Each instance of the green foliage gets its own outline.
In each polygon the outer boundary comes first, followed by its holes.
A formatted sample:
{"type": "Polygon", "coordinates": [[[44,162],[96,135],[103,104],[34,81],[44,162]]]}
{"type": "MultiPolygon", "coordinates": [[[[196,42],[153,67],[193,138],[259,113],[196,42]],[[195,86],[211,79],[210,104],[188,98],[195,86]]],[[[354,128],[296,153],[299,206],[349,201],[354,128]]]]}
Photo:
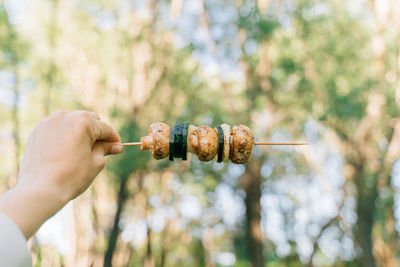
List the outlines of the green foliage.
{"type": "MultiPolygon", "coordinates": [[[[146,169],[146,164],[150,158],[148,153],[144,153],[137,147],[125,147],[124,153],[114,157],[107,165],[108,170],[115,174],[118,178],[118,182],[129,178],[131,173],[137,171],[146,169]]],[[[135,121],[127,117],[123,126],[119,129],[119,133],[121,137],[121,140],[139,140],[142,135],[141,129],[135,121]]],[[[125,115],[120,114],[119,117],[123,116],[125,115]]],[[[114,115],[118,114],[118,112],[115,114],[114,115]]]]}
{"type": "Polygon", "coordinates": [[[8,19],[8,15],[3,5],[0,5],[0,68],[4,68],[9,66],[14,65],[21,61],[26,55],[27,51],[27,44],[22,41],[15,28],[10,24],[8,19]]]}
{"type": "Polygon", "coordinates": [[[266,18],[261,14],[257,5],[257,1],[250,0],[252,1],[245,1],[244,5],[241,8],[242,12],[241,12],[239,17],[238,24],[239,28],[245,30],[248,39],[256,41],[257,43],[261,43],[269,39],[273,32],[279,25],[275,20],[266,18]]]}

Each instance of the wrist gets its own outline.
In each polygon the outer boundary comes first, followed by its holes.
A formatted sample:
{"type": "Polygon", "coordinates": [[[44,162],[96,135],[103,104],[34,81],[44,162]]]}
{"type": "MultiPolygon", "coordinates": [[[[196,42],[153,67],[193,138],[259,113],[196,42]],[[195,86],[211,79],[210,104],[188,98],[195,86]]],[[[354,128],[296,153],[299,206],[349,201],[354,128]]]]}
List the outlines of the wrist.
{"type": "Polygon", "coordinates": [[[0,197],[0,211],[6,215],[16,223],[28,240],[46,220],[52,216],[68,202],[67,197],[56,190],[50,185],[41,185],[38,181],[33,184],[23,183],[16,186],[8,191],[0,197]]]}
{"type": "Polygon", "coordinates": [[[63,207],[69,200],[67,196],[60,190],[51,185],[42,185],[44,186],[36,185],[17,185],[14,189],[17,195],[21,196],[22,199],[26,199],[26,203],[29,200],[37,203],[39,207],[43,210],[48,212],[57,211],[63,207]]]}
{"type": "Polygon", "coordinates": [[[19,194],[30,197],[39,201],[43,203],[43,207],[45,207],[48,209],[59,209],[63,207],[71,198],[67,190],[58,184],[57,185],[57,181],[62,180],[59,173],[52,173],[49,171],[39,173],[26,175],[24,173],[20,173],[17,185],[13,189],[19,194]]]}

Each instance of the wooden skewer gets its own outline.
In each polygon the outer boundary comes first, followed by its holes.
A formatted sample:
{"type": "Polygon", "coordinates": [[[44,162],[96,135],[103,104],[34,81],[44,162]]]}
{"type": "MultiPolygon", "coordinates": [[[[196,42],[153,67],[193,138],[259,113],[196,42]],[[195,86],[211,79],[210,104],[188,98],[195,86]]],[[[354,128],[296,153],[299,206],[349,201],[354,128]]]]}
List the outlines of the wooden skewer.
{"type": "MultiPolygon", "coordinates": [[[[254,141],[254,145],[309,145],[309,143],[305,142],[260,142],[254,141]]],[[[123,146],[140,146],[141,144],[141,142],[131,142],[127,143],[122,143],[123,146]]]]}
{"type": "Polygon", "coordinates": [[[131,142],[127,143],[122,143],[123,146],[140,146],[141,144],[141,142],[131,142]]]}
{"type": "Polygon", "coordinates": [[[260,142],[254,141],[254,145],[309,145],[309,143],[305,142],[260,142]]]}

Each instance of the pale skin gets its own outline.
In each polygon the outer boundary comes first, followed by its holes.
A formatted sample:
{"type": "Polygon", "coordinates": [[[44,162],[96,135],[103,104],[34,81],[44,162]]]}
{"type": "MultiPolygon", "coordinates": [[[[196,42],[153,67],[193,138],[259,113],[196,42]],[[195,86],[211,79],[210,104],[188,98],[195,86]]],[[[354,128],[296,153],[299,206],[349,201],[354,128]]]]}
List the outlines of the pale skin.
{"type": "Polygon", "coordinates": [[[24,156],[19,172],[17,185],[0,196],[0,212],[6,215],[17,224],[24,235],[28,240],[44,222],[70,201],[85,191],[105,165],[107,155],[118,154],[123,151],[119,134],[109,125],[100,119],[96,113],[85,111],[75,111],[71,112],[57,111],[47,118],[40,121],[29,136],[24,156]]]}

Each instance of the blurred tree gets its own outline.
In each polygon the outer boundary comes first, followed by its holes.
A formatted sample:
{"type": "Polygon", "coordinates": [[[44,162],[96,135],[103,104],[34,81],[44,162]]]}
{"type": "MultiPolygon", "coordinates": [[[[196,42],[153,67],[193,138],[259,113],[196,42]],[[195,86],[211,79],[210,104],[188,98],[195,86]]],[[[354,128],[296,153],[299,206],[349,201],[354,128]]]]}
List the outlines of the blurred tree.
{"type": "Polygon", "coordinates": [[[13,124],[13,133],[12,133],[15,146],[14,152],[15,168],[14,173],[10,181],[10,185],[13,186],[16,182],[17,175],[19,167],[21,145],[20,136],[20,88],[21,84],[20,77],[20,66],[24,59],[27,49],[26,45],[19,36],[14,26],[10,24],[8,15],[3,5],[0,5],[0,69],[1,69],[11,75],[12,79],[11,83],[13,95],[12,106],[11,120],[13,124]]]}
{"type": "Polygon", "coordinates": [[[90,189],[59,214],[68,225],[63,228],[47,225],[38,233],[33,258],[37,266],[57,265],[74,266],[265,266],[337,265],[343,266],[397,266],[399,261],[398,236],[395,226],[398,222],[393,209],[396,196],[391,181],[392,166],[398,158],[400,127],[398,120],[399,92],[399,19],[397,8],[388,8],[390,0],[364,2],[292,0],[210,1],[72,1],[32,1],[21,24],[9,24],[13,10],[0,1],[0,73],[7,72],[13,75],[11,106],[0,102],[1,108],[12,114],[2,126],[12,131],[15,145],[15,163],[19,162],[20,136],[25,136],[38,119],[56,109],[91,109],[117,128],[123,141],[137,141],[152,121],[164,121],[171,125],[180,119],[197,125],[222,123],[250,125],[257,137],[296,139],[306,134],[313,144],[309,150],[276,149],[267,151],[255,148],[250,162],[243,167],[232,164],[200,163],[195,157],[186,162],[156,161],[136,148],[127,148],[123,154],[110,160],[107,170],[101,174],[90,189]],[[326,176],[333,170],[347,178],[336,186],[326,176]],[[62,231],[69,237],[46,239],[46,231],[58,237],[62,231]],[[313,207],[329,207],[335,212],[325,213],[313,207]],[[325,205],[306,204],[305,197],[325,205]],[[23,81],[30,83],[30,89],[20,90],[23,81]],[[305,216],[311,218],[306,226],[300,225],[305,216]],[[355,211],[357,220],[348,220],[355,211]],[[312,124],[317,134],[309,134],[312,124]],[[22,39],[29,45],[29,55],[22,39]],[[326,242],[333,249],[327,251],[326,242]],[[353,198],[357,203],[351,208],[353,198]]]}
{"type": "MultiPolygon", "coordinates": [[[[346,184],[354,184],[357,190],[357,222],[354,226],[355,241],[361,250],[357,257],[357,262],[363,266],[375,266],[374,245],[378,244],[381,236],[396,235],[395,230],[387,227],[387,220],[392,220],[392,201],[381,199],[382,192],[388,190],[392,165],[398,154],[398,150],[393,147],[398,141],[397,128],[387,123],[399,113],[393,96],[393,85],[387,81],[387,75],[396,65],[394,59],[398,58],[398,46],[387,47],[383,36],[384,28],[369,28],[359,13],[355,13],[339,1],[330,3],[322,1],[317,5],[311,1],[302,1],[295,4],[290,16],[290,23],[294,30],[279,32],[271,42],[272,48],[260,51],[255,58],[257,62],[268,61],[269,51],[276,49],[280,51],[272,61],[270,74],[264,89],[271,97],[269,103],[284,107],[286,113],[290,114],[287,119],[289,123],[298,123],[311,117],[318,118],[322,125],[326,126],[334,136],[330,139],[340,150],[345,161],[346,184]],[[384,213],[375,207],[381,203],[390,209],[384,213]]],[[[384,261],[390,266],[396,265],[394,255],[389,253],[384,261]]],[[[385,252],[393,251],[394,247],[389,238],[382,242],[390,247],[385,252]]],[[[329,220],[328,225],[337,221],[329,220]]]]}

